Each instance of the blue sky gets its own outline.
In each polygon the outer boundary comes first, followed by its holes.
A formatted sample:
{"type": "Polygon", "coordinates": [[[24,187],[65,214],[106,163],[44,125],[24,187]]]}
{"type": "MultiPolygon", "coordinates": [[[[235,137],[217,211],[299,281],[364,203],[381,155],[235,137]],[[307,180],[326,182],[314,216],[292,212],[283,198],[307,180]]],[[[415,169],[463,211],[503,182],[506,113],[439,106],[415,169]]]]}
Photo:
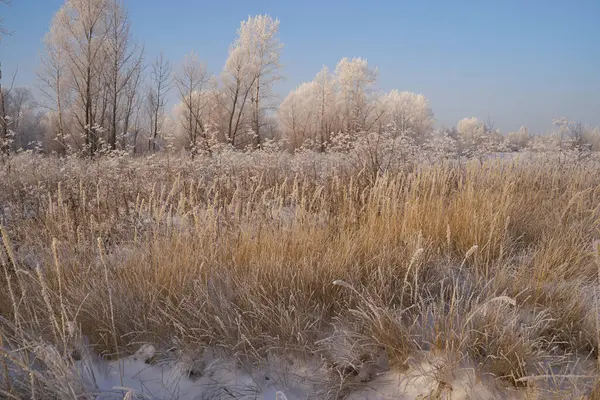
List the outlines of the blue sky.
{"type": "MultiPolygon", "coordinates": [[[[418,92],[428,97],[439,124],[453,125],[462,117],[476,116],[486,121],[489,117],[505,132],[526,124],[534,132],[548,131],[553,117],[564,116],[594,125],[600,125],[600,0],[448,0],[444,1],[408,0],[385,1],[271,0],[246,1],[154,0],[124,0],[131,14],[134,35],[146,48],[149,63],[162,49],[175,66],[189,50],[195,50],[213,73],[219,73],[227,57],[228,45],[234,40],[239,22],[250,15],[266,13],[281,20],[280,37],[285,46],[282,55],[284,80],[275,88],[280,97],[302,82],[310,80],[324,64],[333,69],[341,57],[363,57],[379,69],[378,87],[383,90],[397,89],[418,92]]],[[[13,0],[10,6],[0,6],[0,15],[4,16],[6,28],[14,32],[0,44],[0,57],[6,77],[19,67],[17,85],[34,86],[42,39],[54,14],[64,1],[58,0],[13,0]]]]}

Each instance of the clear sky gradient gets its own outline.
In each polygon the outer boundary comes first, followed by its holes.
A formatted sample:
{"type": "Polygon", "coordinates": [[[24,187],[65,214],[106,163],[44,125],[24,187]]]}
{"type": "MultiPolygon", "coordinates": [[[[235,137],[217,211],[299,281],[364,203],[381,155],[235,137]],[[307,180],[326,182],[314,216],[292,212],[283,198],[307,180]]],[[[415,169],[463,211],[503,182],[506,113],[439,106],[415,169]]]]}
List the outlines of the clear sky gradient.
{"type": "MultiPolygon", "coordinates": [[[[195,50],[213,73],[219,73],[227,57],[228,46],[235,38],[240,21],[251,15],[265,13],[281,19],[280,36],[285,46],[282,55],[284,80],[275,89],[281,97],[301,83],[312,79],[324,64],[332,68],[343,57],[363,57],[379,69],[378,89],[389,90],[394,88],[421,93],[428,97],[439,125],[453,126],[460,118],[474,116],[486,121],[489,117],[505,132],[526,124],[533,132],[546,132],[550,127],[552,118],[563,116],[593,125],[600,125],[600,0],[456,0],[436,1],[414,0],[381,1],[275,0],[241,1],[159,0],[124,0],[130,12],[134,35],[146,48],[148,63],[162,50],[176,67],[188,51],[195,50]]],[[[0,44],[0,57],[6,77],[19,68],[17,85],[34,87],[42,40],[54,14],[64,1],[58,0],[13,0],[10,6],[0,5],[0,13],[12,34],[0,44]]]]}

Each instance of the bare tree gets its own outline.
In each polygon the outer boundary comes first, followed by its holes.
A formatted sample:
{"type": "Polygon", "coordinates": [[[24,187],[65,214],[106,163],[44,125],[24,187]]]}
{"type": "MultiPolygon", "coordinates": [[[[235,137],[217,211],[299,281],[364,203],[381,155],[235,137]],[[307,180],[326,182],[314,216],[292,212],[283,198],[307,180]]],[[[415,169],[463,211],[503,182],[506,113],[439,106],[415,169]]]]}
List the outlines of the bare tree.
{"type": "Polygon", "coordinates": [[[227,128],[227,140],[230,145],[236,146],[238,134],[243,123],[245,107],[253,87],[256,78],[251,69],[251,64],[247,55],[241,47],[232,47],[222,75],[224,87],[223,89],[226,100],[225,105],[228,117],[227,128]]]}
{"type": "Polygon", "coordinates": [[[73,89],[76,94],[78,109],[74,114],[85,136],[85,141],[89,155],[94,155],[98,146],[98,135],[99,123],[103,122],[101,115],[105,112],[107,103],[106,90],[103,79],[104,64],[106,56],[104,43],[110,31],[111,20],[109,12],[109,0],[68,0],[56,15],[52,24],[52,29],[56,29],[56,33],[53,38],[59,48],[68,58],[69,71],[72,81],[73,89]]]}
{"type": "Polygon", "coordinates": [[[324,152],[327,144],[330,140],[330,134],[333,128],[335,113],[335,99],[336,93],[334,79],[328,68],[324,66],[317,74],[313,82],[317,91],[317,98],[319,109],[318,115],[319,119],[319,151],[324,152]]]}
{"type": "Polygon", "coordinates": [[[21,87],[16,87],[4,96],[3,102],[5,106],[3,105],[4,111],[9,119],[10,125],[12,147],[14,150],[32,148],[36,142],[40,141],[42,133],[40,129],[42,113],[39,112],[39,108],[32,92],[29,88],[21,87]]]}
{"type": "Polygon", "coordinates": [[[9,126],[10,118],[7,112],[7,105],[6,105],[8,97],[13,89],[15,80],[16,79],[17,71],[13,76],[11,83],[8,89],[4,89],[2,85],[2,67],[0,62],[0,153],[8,154],[10,149],[10,135],[11,137],[9,126]]]}
{"type": "Polygon", "coordinates": [[[125,138],[130,136],[133,140],[132,146],[134,154],[135,154],[137,146],[137,133],[139,129],[133,134],[130,130],[132,119],[135,115],[139,114],[139,109],[141,105],[140,87],[142,82],[143,60],[143,50],[142,50],[134,64],[129,78],[124,89],[124,96],[125,100],[122,142],[121,148],[125,148],[125,138]]]}
{"type": "Polygon", "coordinates": [[[377,79],[377,68],[373,69],[369,66],[366,59],[358,58],[349,59],[344,57],[337,65],[335,71],[336,79],[339,91],[338,98],[339,113],[342,119],[342,128],[347,133],[356,133],[368,129],[377,118],[373,118],[374,104],[372,100],[373,86],[377,79]]]}
{"type": "Polygon", "coordinates": [[[172,69],[169,61],[164,58],[162,51],[152,66],[150,77],[151,82],[148,91],[147,100],[147,104],[150,120],[149,150],[156,151],[156,143],[163,124],[164,110],[166,102],[166,96],[170,90],[172,85],[171,78],[172,69]]]}
{"type": "Polygon", "coordinates": [[[33,95],[30,90],[20,87],[16,87],[18,88],[14,88],[14,95],[11,96],[12,108],[12,113],[14,117],[10,118],[13,120],[12,128],[15,132],[19,130],[19,127],[22,119],[18,117],[23,114],[25,107],[33,102],[33,95]]]}
{"type": "Polygon", "coordinates": [[[261,128],[264,124],[264,111],[269,108],[268,101],[273,95],[271,91],[272,84],[282,78],[278,71],[281,67],[279,60],[281,50],[283,46],[279,40],[278,34],[280,21],[265,15],[257,15],[242,23],[239,34],[238,45],[242,46],[249,53],[255,77],[252,97],[253,109],[252,127],[255,139],[255,147],[261,147],[261,128]]]}
{"type": "Polygon", "coordinates": [[[72,141],[78,145],[74,132],[78,130],[83,133],[88,154],[96,153],[102,135],[106,138],[109,149],[116,150],[118,137],[126,132],[130,121],[135,93],[139,88],[143,48],[133,41],[128,14],[121,0],[67,0],[55,16],[45,40],[45,51],[42,57],[42,67],[38,74],[41,81],[40,86],[48,101],[46,107],[53,111],[52,117],[46,119],[63,148],[62,153],[66,147],[66,137],[69,131],[72,141]],[[68,123],[73,120],[79,128],[69,129],[68,123]]]}
{"type": "Polygon", "coordinates": [[[315,139],[315,135],[318,131],[317,110],[318,106],[316,100],[318,88],[314,82],[302,83],[298,88],[289,93],[287,97],[282,102],[279,107],[278,114],[280,125],[280,131],[285,138],[289,143],[292,149],[305,145],[315,139]]]}
{"type": "Polygon", "coordinates": [[[258,15],[247,19],[241,23],[238,33],[238,37],[233,45],[225,71],[228,75],[229,91],[232,100],[230,118],[231,122],[237,110],[238,112],[235,126],[230,122],[229,135],[235,138],[245,103],[248,99],[249,92],[252,105],[251,125],[250,127],[254,136],[254,145],[259,148],[261,144],[261,128],[264,124],[265,111],[270,108],[268,102],[273,96],[271,90],[273,83],[281,78],[279,71],[281,66],[279,61],[282,45],[278,37],[279,25],[279,20],[273,20],[269,15],[258,15]]]}
{"type": "Polygon", "coordinates": [[[106,76],[109,97],[108,102],[110,106],[108,141],[109,146],[111,150],[115,150],[117,142],[117,133],[119,122],[127,117],[124,115],[127,107],[123,104],[126,100],[125,91],[132,88],[128,84],[130,80],[134,79],[139,70],[138,65],[140,61],[142,52],[132,40],[129,18],[127,12],[122,4],[121,0],[111,0],[110,7],[110,14],[111,22],[106,44],[107,63],[106,76]]]}
{"type": "Polygon", "coordinates": [[[138,100],[134,104],[132,111],[130,123],[130,127],[128,129],[128,133],[131,137],[131,148],[134,155],[138,153],[138,145],[137,147],[138,139],[140,134],[143,130],[143,120],[145,117],[144,113],[142,109],[142,102],[138,100]]]}
{"type": "MultiPolygon", "coordinates": [[[[9,138],[8,129],[8,124],[6,112],[5,99],[5,93],[2,88],[2,73],[1,62],[0,64],[0,130],[0,153],[8,152],[8,136],[9,138]]],[[[8,34],[4,27],[3,23],[3,19],[4,18],[0,17],[0,43],[4,35],[8,34]]],[[[9,4],[11,0],[0,0],[0,3],[9,4]]],[[[13,79],[13,83],[8,91],[9,93],[14,83],[14,77],[13,79]]]]}
{"type": "Polygon", "coordinates": [[[193,158],[197,151],[197,142],[199,134],[203,139],[205,150],[210,151],[210,147],[208,141],[207,126],[207,122],[203,117],[203,113],[209,101],[209,97],[206,88],[210,78],[205,65],[201,63],[195,53],[190,53],[184,60],[181,70],[175,78],[176,85],[178,89],[182,108],[181,123],[188,136],[188,144],[193,158]]]}
{"type": "Polygon", "coordinates": [[[384,114],[379,120],[380,124],[386,127],[395,137],[402,136],[410,137],[415,143],[422,144],[430,138],[433,133],[434,117],[427,98],[422,95],[405,91],[393,90],[386,94],[383,94],[380,98],[380,106],[383,108],[384,114]]]}
{"type": "MultiPolygon", "coordinates": [[[[41,69],[36,73],[41,83],[38,87],[51,104],[45,106],[56,113],[56,126],[52,128],[55,132],[55,138],[59,145],[58,152],[63,156],[66,152],[66,132],[68,129],[65,125],[65,111],[69,106],[69,89],[70,81],[67,75],[67,59],[60,45],[59,40],[54,36],[57,34],[56,29],[52,29],[47,34],[45,38],[45,50],[41,58],[41,69]]],[[[75,143],[78,144],[75,138],[75,143]]]]}

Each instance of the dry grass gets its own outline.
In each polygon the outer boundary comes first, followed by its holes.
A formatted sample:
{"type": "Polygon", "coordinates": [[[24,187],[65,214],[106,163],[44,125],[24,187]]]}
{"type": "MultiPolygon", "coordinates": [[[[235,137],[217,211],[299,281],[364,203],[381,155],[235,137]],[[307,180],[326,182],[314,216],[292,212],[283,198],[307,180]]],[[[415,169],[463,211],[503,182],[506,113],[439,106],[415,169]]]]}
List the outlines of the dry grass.
{"type": "MultiPolygon", "coordinates": [[[[0,389],[5,396],[72,398],[86,390],[75,379],[56,379],[71,374],[70,363],[79,357],[78,343],[86,339],[97,353],[109,358],[133,352],[144,342],[183,349],[221,348],[241,361],[259,362],[271,351],[320,355],[331,370],[329,398],[342,397],[347,388],[371,377],[363,372],[379,352],[384,352],[392,368],[405,369],[409,360],[425,350],[458,364],[468,359],[482,371],[512,385],[549,390],[559,396],[561,389],[589,393],[593,382],[581,378],[566,388],[527,379],[531,376],[565,374],[574,359],[599,357],[597,320],[598,274],[595,243],[600,237],[600,164],[592,160],[568,165],[545,161],[492,160],[481,162],[421,164],[387,171],[375,178],[341,161],[305,156],[303,160],[268,154],[221,160],[136,159],[60,160],[18,156],[0,168],[0,222],[3,226],[1,253],[0,332],[5,344],[1,367],[0,389]]],[[[584,374],[598,374],[593,365],[584,374]]]]}

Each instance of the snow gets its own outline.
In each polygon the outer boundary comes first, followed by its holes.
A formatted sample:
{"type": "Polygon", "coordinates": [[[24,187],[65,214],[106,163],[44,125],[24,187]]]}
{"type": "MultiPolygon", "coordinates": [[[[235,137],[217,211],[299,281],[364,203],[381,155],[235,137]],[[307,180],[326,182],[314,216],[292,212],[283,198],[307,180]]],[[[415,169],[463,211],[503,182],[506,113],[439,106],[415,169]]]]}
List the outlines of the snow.
{"type": "Polygon", "coordinates": [[[317,372],[303,363],[284,362],[287,360],[275,359],[268,364],[259,368],[252,369],[235,361],[217,357],[216,351],[207,350],[197,361],[185,356],[154,362],[156,351],[152,345],[144,345],[136,354],[118,361],[107,362],[98,359],[91,363],[79,364],[81,372],[88,375],[95,384],[99,393],[95,398],[99,400],[112,399],[122,399],[129,391],[138,398],[159,399],[178,399],[185,400],[210,398],[261,399],[276,399],[280,391],[279,398],[291,400],[307,399],[307,393],[311,390],[306,379],[317,372]]]}
{"type": "MultiPolygon", "coordinates": [[[[103,361],[99,359],[78,364],[79,372],[88,377],[97,389],[95,395],[95,400],[130,399],[179,399],[183,400],[204,399],[306,400],[323,398],[324,389],[336,390],[335,385],[325,385],[328,372],[316,358],[304,359],[290,356],[272,357],[261,366],[244,365],[226,357],[220,358],[215,350],[208,349],[197,359],[183,356],[161,359],[153,345],[144,345],[133,355],[117,361],[103,361]]],[[[441,368],[438,359],[430,357],[412,365],[408,370],[403,372],[390,370],[373,374],[369,382],[360,382],[359,377],[352,377],[349,387],[354,390],[344,392],[348,400],[404,400],[422,398],[450,398],[454,400],[471,399],[522,398],[523,394],[514,389],[510,391],[503,387],[504,396],[499,396],[500,390],[493,381],[477,375],[474,368],[441,368]]]]}

